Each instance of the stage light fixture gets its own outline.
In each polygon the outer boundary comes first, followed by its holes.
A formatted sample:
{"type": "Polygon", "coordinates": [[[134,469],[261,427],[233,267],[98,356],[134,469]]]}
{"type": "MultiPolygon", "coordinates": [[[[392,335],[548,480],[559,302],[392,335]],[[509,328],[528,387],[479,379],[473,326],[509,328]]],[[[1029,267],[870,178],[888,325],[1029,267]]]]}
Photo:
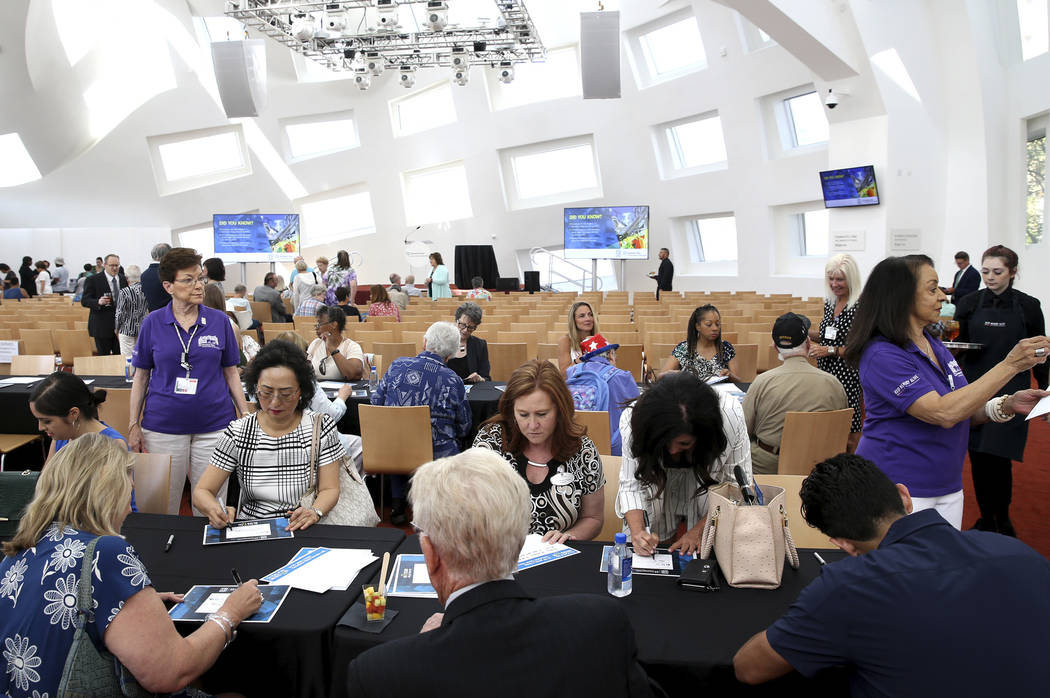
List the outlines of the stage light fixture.
{"type": "Polygon", "coordinates": [[[433,31],[443,31],[447,25],[448,17],[448,5],[441,0],[432,1],[427,1],[427,10],[426,25],[433,31]]]}
{"type": "Polygon", "coordinates": [[[379,76],[385,71],[385,61],[381,55],[377,52],[370,52],[366,54],[365,67],[373,76],[379,76]]]}
{"type": "Polygon", "coordinates": [[[383,32],[394,32],[399,28],[398,19],[398,6],[391,0],[376,0],[377,17],[376,31],[383,32]]]}
{"type": "Polygon", "coordinates": [[[469,80],[469,70],[466,66],[462,68],[457,68],[453,69],[453,82],[460,86],[464,86],[468,84],[469,80]]]}
{"type": "Polygon", "coordinates": [[[316,32],[316,28],[314,20],[310,15],[304,14],[297,14],[291,26],[292,35],[300,42],[307,42],[313,39],[316,32]]]}
{"type": "Polygon", "coordinates": [[[504,61],[500,63],[498,74],[500,82],[505,84],[509,84],[513,82],[515,76],[515,72],[513,64],[511,61],[504,61]]]}
{"type": "Polygon", "coordinates": [[[399,81],[402,86],[406,88],[410,88],[414,86],[416,78],[416,67],[409,65],[401,65],[400,70],[399,81]]]}

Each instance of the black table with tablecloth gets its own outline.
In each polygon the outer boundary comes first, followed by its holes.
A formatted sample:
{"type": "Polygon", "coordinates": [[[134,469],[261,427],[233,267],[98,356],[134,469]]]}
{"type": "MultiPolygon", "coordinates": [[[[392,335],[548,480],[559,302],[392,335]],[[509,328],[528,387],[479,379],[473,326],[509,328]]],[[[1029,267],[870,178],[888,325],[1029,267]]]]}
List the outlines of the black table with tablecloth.
{"type": "MultiPolygon", "coordinates": [[[[36,382],[28,384],[19,384],[0,386],[0,433],[11,434],[31,434],[39,432],[37,421],[29,409],[29,396],[38,381],[43,379],[47,376],[39,376],[36,382]]],[[[131,389],[132,383],[125,381],[124,376],[78,376],[83,379],[91,381],[90,388],[110,388],[131,389]]]]}
{"type": "MultiPolygon", "coordinates": [[[[750,637],[784,614],[804,587],[819,574],[819,565],[810,550],[799,550],[801,566],[797,571],[785,565],[781,588],[770,590],[730,588],[723,580],[721,590],[712,594],[678,588],[675,577],[634,575],[633,593],[621,600],[634,628],[639,658],[651,676],[661,684],[670,696],[698,696],[705,689],[729,689],[725,695],[783,695],[797,688],[809,697],[849,695],[843,672],[833,672],[811,682],[794,673],[763,686],[749,687],[739,684],[733,675],[732,656],[750,637]]],[[[346,670],[350,661],[360,653],[380,643],[415,634],[431,614],[442,611],[437,599],[389,597],[387,606],[400,612],[381,634],[370,634],[344,626],[336,626],[334,645],[332,697],[346,697],[346,670]]],[[[572,542],[580,554],[528,569],[515,575],[526,591],[539,598],[574,593],[607,594],[607,576],[599,571],[603,542],[572,542]]],[[[407,537],[396,553],[420,553],[418,536],[407,537]]],[[[843,552],[824,550],[819,552],[829,563],[843,558],[843,552]]]]}
{"type": "MultiPolygon", "coordinates": [[[[275,617],[269,624],[241,624],[237,638],[204,677],[205,687],[212,691],[236,691],[249,696],[329,696],[332,676],[333,627],[352,602],[361,595],[360,585],[379,575],[378,561],[363,570],[346,591],[329,591],[321,595],[293,588],[275,617]]],[[[391,528],[366,528],[318,525],[296,533],[293,539],[202,546],[205,518],[141,514],[130,514],[121,531],[137,550],[157,590],[183,593],[195,584],[232,584],[231,568],[236,568],[243,579],[258,578],[285,564],[301,547],[370,548],[375,555],[394,550],[405,539],[402,531],[391,528]],[[165,554],[164,547],[170,533],[176,536],[171,550],[165,554]]],[[[199,627],[194,623],[176,623],[176,627],[185,634],[199,627]]]]}

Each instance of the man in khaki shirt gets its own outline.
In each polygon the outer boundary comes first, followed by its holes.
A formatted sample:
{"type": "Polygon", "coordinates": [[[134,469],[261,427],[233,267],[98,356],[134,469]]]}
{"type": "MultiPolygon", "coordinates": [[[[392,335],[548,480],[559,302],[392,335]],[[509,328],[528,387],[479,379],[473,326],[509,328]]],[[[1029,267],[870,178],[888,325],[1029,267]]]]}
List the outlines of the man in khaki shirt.
{"type": "Polygon", "coordinates": [[[848,405],[845,391],[836,377],[809,364],[807,358],[810,347],[808,332],[810,325],[808,318],[788,312],[776,320],[773,327],[772,340],[784,364],[757,376],[748,390],[742,405],[751,442],[752,465],[754,474],[777,474],[779,450],[786,412],[812,412],[845,409],[848,405]]]}

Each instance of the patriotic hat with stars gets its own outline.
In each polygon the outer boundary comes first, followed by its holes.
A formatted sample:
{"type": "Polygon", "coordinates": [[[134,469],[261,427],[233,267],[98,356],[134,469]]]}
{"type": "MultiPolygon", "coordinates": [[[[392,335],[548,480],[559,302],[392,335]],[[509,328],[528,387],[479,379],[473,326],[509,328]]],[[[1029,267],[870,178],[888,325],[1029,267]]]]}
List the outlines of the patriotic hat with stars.
{"type": "Polygon", "coordinates": [[[581,361],[586,361],[602,353],[620,348],[618,344],[608,344],[605,339],[601,334],[596,334],[585,339],[579,344],[582,350],[581,361]]]}

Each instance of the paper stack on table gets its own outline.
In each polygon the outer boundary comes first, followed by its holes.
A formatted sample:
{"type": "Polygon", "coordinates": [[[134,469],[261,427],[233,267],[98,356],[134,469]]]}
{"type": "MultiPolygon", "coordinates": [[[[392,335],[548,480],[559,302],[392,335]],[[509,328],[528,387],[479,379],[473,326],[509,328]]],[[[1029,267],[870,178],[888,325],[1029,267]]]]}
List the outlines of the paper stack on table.
{"type": "Polygon", "coordinates": [[[284,566],[262,577],[261,581],[280,584],[317,593],[322,593],[329,590],[347,590],[352,582],[365,567],[379,559],[369,550],[362,549],[322,548],[304,547],[284,566]]]}
{"type": "Polygon", "coordinates": [[[542,540],[542,536],[535,534],[528,534],[519,555],[517,571],[521,571],[536,566],[548,563],[566,557],[579,554],[579,551],[562,544],[547,543],[542,540]]]}

